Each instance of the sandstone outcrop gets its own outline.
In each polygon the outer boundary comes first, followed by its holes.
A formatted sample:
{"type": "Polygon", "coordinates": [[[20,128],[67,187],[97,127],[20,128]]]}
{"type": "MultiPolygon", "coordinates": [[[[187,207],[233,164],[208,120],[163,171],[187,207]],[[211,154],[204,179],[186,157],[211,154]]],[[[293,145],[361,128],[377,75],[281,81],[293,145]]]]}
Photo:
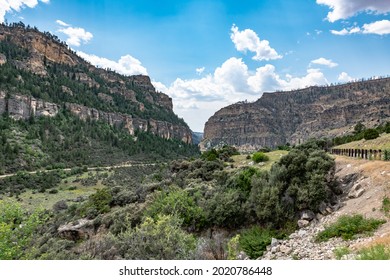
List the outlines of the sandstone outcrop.
{"type": "MultiPolygon", "coordinates": [[[[151,119],[147,120],[131,116],[131,115],[112,112],[104,112],[96,109],[73,103],[65,103],[65,107],[72,113],[84,121],[89,120],[105,122],[112,126],[121,127],[125,128],[129,133],[130,135],[134,135],[135,131],[138,130],[146,132],[150,132],[165,139],[179,139],[186,143],[191,143],[192,139],[192,131],[187,127],[180,125],[175,125],[168,122],[151,119]]],[[[43,101],[29,96],[21,95],[11,95],[8,99],[4,91],[0,91],[0,114],[7,112],[10,117],[16,120],[25,120],[33,116],[37,117],[42,116],[52,117],[58,114],[60,107],[59,105],[52,103],[43,101]]]]}
{"type": "MultiPolygon", "coordinates": [[[[53,90],[49,93],[44,92],[43,96],[48,96],[44,102],[42,95],[28,95],[29,89],[24,92],[12,89],[0,92],[0,113],[6,112],[14,119],[27,119],[31,116],[55,116],[61,108],[66,108],[82,119],[100,120],[118,127],[123,127],[132,135],[138,130],[152,133],[166,139],[177,139],[192,144],[192,133],[188,126],[174,114],[172,100],[169,96],[156,90],[148,76],[142,75],[125,76],[106,69],[97,68],[80,57],[54,35],[47,32],[42,33],[36,28],[26,27],[21,23],[9,25],[0,24],[0,41],[5,41],[9,48],[14,48],[19,54],[9,57],[4,54],[0,53],[0,65],[7,63],[20,70],[30,72],[41,77],[40,84],[34,85],[41,89],[45,88],[44,82],[50,83],[49,75],[68,81],[54,89],[62,94],[55,94],[57,99],[52,98],[53,90]],[[85,102],[77,98],[77,94],[84,94],[79,89],[95,93],[102,102],[110,105],[102,107],[105,111],[85,106],[85,102]],[[82,84],[74,86],[74,83],[82,84]]],[[[18,76],[22,79],[22,75],[18,76]]]]}
{"type": "Polygon", "coordinates": [[[201,144],[201,148],[205,149],[222,144],[234,145],[242,149],[256,150],[262,147],[273,147],[287,143],[298,144],[313,137],[332,137],[339,136],[352,131],[355,125],[360,122],[370,127],[385,121],[390,121],[390,78],[384,78],[373,80],[355,82],[341,85],[320,87],[316,86],[300,90],[285,92],[264,93],[262,97],[255,102],[249,103],[242,102],[225,107],[218,111],[206,122],[204,132],[204,139],[201,144]]]}

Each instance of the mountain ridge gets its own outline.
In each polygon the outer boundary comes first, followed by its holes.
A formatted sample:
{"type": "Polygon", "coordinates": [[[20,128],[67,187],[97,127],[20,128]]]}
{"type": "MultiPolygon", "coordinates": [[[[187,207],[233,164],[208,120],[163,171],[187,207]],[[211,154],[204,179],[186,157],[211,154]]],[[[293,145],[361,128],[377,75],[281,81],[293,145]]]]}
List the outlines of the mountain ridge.
{"type": "Polygon", "coordinates": [[[232,145],[244,150],[254,150],[264,147],[274,147],[288,143],[293,144],[302,143],[310,138],[332,137],[339,136],[352,131],[354,126],[359,122],[371,127],[385,121],[390,121],[390,77],[357,82],[333,86],[314,86],[294,91],[266,93],[256,101],[252,103],[239,102],[220,109],[206,122],[204,132],[204,139],[200,145],[203,150],[223,144],[232,145]]]}
{"type": "Polygon", "coordinates": [[[19,85],[6,87],[3,85],[0,103],[0,113],[8,112],[7,109],[10,102],[20,111],[15,114],[11,111],[11,116],[26,119],[35,112],[31,105],[22,96],[31,96],[31,100],[37,104],[57,104],[59,108],[64,106],[84,120],[88,118],[105,120],[110,124],[127,127],[130,134],[134,135],[135,129],[149,132],[166,139],[177,139],[187,143],[192,143],[192,133],[187,124],[176,116],[173,111],[172,99],[165,94],[157,91],[151,83],[150,78],[142,75],[126,76],[107,70],[96,67],[87,62],[70,49],[54,35],[47,32],[42,33],[36,28],[27,27],[22,23],[9,25],[0,24],[0,66],[16,68],[14,76],[6,79],[14,80],[18,83],[24,83],[24,77],[28,73],[37,76],[30,79],[35,79],[31,89],[26,89],[19,85]],[[52,86],[45,85],[48,83],[56,83],[52,86]],[[81,94],[90,96],[80,97],[81,94]],[[48,92],[53,90],[54,94],[48,92]]]}

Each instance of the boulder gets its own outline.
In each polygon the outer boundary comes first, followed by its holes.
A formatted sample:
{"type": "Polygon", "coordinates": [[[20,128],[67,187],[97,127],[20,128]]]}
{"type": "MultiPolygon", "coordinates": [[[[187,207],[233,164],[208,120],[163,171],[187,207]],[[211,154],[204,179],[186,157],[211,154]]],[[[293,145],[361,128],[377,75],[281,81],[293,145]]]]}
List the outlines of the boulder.
{"type": "Polygon", "coordinates": [[[348,194],[348,198],[352,199],[360,197],[365,191],[365,190],[360,183],[358,183],[353,186],[348,194]]]}
{"type": "Polygon", "coordinates": [[[298,221],[297,223],[299,228],[307,227],[308,226],[310,222],[307,220],[298,220],[298,221]]]}
{"type": "Polygon", "coordinates": [[[314,219],[315,217],[315,213],[313,211],[309,210],[305,210],[301,212],[301,216],[300,220],[305,220],[310,221],[314,219]]]}
{"type": "Polygon", "coordinates": [[[88,239],[93,235],[94,231],[93,220],[83,219],[76,220],[78,221],[67,223],[69,224],[62,225],[57,229],[58,234],[61,238],[75,241],[88,239]]]}

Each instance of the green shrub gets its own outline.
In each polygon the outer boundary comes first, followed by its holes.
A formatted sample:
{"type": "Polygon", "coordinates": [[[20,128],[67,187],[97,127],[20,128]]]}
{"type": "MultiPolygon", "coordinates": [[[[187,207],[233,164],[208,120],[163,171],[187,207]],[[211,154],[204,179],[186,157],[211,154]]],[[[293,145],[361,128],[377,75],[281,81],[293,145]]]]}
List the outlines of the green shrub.
{"type": "Polygon", "coordinates": [[[174,215],[182,219],[183,223],[183,226],[198,230],[205,225],[205,215],[203,209],[197,205],[193,197],[189,195],[186,191],[182,190],[175,190],[168,193],[161,192],[163,193],[158,194],[156,198],[150,206],[146,209],[145,214],[155,219],[161,214],[166,215],[174,215]]]}
{"type": "Polygon", "coordinates": [[[206,208],[206,215],[208,224],[228,228],[235,228],[242,224],[246,222],[247,218],[244,207],[243,206],[244,196],[240,190],[228,188],[229,189],[222,188],[215,192],[213,196],[207,200],[205,208],[206,208]]]}
{"type": "Polygon", "coordinates": [[[371,129],[366,129],[364,132],[363,136],[365,140],[369,140],[378,138],[379,136],[379,132],[375,129],[373,129],[369,128],[371,129]]]}
{"type": "Polygon", "coordinates": [[[271,244],[271,241],[274,233],[270,230],[266,229],[256,226],[253,227],[242,232],[239,239],[239,245],[248,256],[252,259],[256,259],[262,256],[267,246],[271,244]]]}
{"type": "Polygon", "coordinates": [[[334,249],[333,253],[334,253],[337,260],[341,260],[341,259],[344,255],[348,255],[350,253],[350,249],[347,247],[339,247],[335,249],[334,249]]]}
{"type": "Polygon", "coordinates": [[[110,204],[112,201],[112,196],[110,192],[107,188],[102,188],[104,189],[100,189],[94,194],[90,195],[87,202],[82,205],[79,211],[81,216],[86,216],[89,218],[93,218],[100,214],[109,212],[110,210],[110,204]]]}
{"type": "Polygon", "coordinates": [[[269,159],[269,157],[262,152],[257,152],[253,154],[252,159],[255,163],[264,162],[268,161],[269,159]]]}
{"type": "Polygon", "coordinates": [[[239,242],[240,238],[240,234],[237,234],[237,235],[230,239],[227,245],[228,247],[228,255],[227,259],[230,260],[236,260],[237,256],[240,252],[240,246],[239,242]]]}
{"type": "Polygon", "coordinates": [[[386,161],[390,161],[390,150],[384,150],[384,154],[383,159],[386,161]]]}
{"type": "Polygon", "coordinates": [[[359,251],[359,255],[357,259],[360,260],[390,260],[390,247],[379,244],[380,245],[371,246],[373,247],[363,249],[359,251]]]}
{"type": "Polygon", "coordinates": [[[0,200],[0,260],[14,260],[27,258],[26,255],[27,251],[35,233],[39,226],[43,225],[48,217],[44,210],[39,209],[28,215],[24,212],[19,204],[6,202],[0,200]]]}
{"type": "Polygon", "coordinates": [[[195,238],[181,229],[182,222],[178,217],[167,215],[159,215],[157,219],[155,220],[149,217],[146,217],[143,223],[137,227],[126,231],[118,236],[120,252],[125,259],[140,259],[149,260],[153,259],[162,260],[185,259],[191,259],[193,255],[196,245],[195,238]]]}
{"type": "Polygon", "coordinates": [[[382,201],[382,205],[381,209],[385,214],[386,216],[389,215],[390,211],[390,199],[388,197],[384,197],[382,201]]]}
{"type": "Polygon", "coordinates": [[[339,217],[337,221],[333,224],[325,228],[325,230],[319,233],[316,237],[316,241],[318,242],[322,241],[326,241],[334,237],[341,237],[345,240],[349,240],[355,238],[359,234],[367,234],[371,233],[378,228],[382,224],[386,222],[384,220],[368,219],[365,218],[361,215],[356,215],[350,216],[344,215],[339,217]]]}

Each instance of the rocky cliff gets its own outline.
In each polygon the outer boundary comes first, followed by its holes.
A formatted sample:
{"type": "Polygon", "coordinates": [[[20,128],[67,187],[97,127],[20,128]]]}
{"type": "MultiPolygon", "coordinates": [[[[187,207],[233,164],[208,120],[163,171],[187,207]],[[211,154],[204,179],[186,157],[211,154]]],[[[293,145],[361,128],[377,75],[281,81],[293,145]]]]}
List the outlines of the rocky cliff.
{"type": "Polygon", "coordinates": [[[55,116],[61,108],[66,108],[82,119],[101,120],[113,125],[123,127],[131,134],[138,130],[152,133],[166,139],[178,139],[188,143],[192,143],[192,133],[187,124],[176,116],[173,111],[172,99],[164,93],[156,91],[149,77],[141,75],[129,76],[124,76],[108,70],[97,68],[82,59],[55,36],[47,32],[43,33],[34,28],[27,27],[20,23],[8,26],[0,23],[0,58],[1,74],[11,83],[0,85],[0,113],[7,112],[13,119],[26,119],[32,116],[55,116]]]}
{"type": "MultiPolygon", "coordinates": [[[[65,106],[69,111],[83,120],[103,121],[113,126],[125,128],[130,135],[134,135],[135,131],[138,130],[152,133],[166,139],[179,139],[186,143],[191,143],[192,139],[192,133],[190,129],[186,129],[178,125],[174,125],[168,122],[151,119],[147,120],[120,113],[106,112],[91,108],[82,105],[71,103],[65,103],[65,106]]],[[[54,103],[46,102],[42,100],[36,99],[30,96],[20,95],[12,95],[8,97],[5,92],[0,91],[0,115],[6,113],[12,118],[16,120],[25,120],[33,116],[35,117],[44,116],[52,117],[58,114],[60,106],[54,103]]]]}
{"type": "Polygon", "coordinates": [[[262,97],[253,103],[237,103],[224,108],[215,113],[205,124],[204,139],[200,145],[203,150],[221,144],[227,144],[236,146],[242,149],[255,150],[265,146],[270,147],[288,143],[298,144],[312,137],[335,137],[352,131],[354,126],[360,121],[368,127],[374,126],[386,121],[390,121],[390,78],[363,81],[334,86],[319,87],[315,86],[300,90],[285,92],[264,93],[262,97]]]}

